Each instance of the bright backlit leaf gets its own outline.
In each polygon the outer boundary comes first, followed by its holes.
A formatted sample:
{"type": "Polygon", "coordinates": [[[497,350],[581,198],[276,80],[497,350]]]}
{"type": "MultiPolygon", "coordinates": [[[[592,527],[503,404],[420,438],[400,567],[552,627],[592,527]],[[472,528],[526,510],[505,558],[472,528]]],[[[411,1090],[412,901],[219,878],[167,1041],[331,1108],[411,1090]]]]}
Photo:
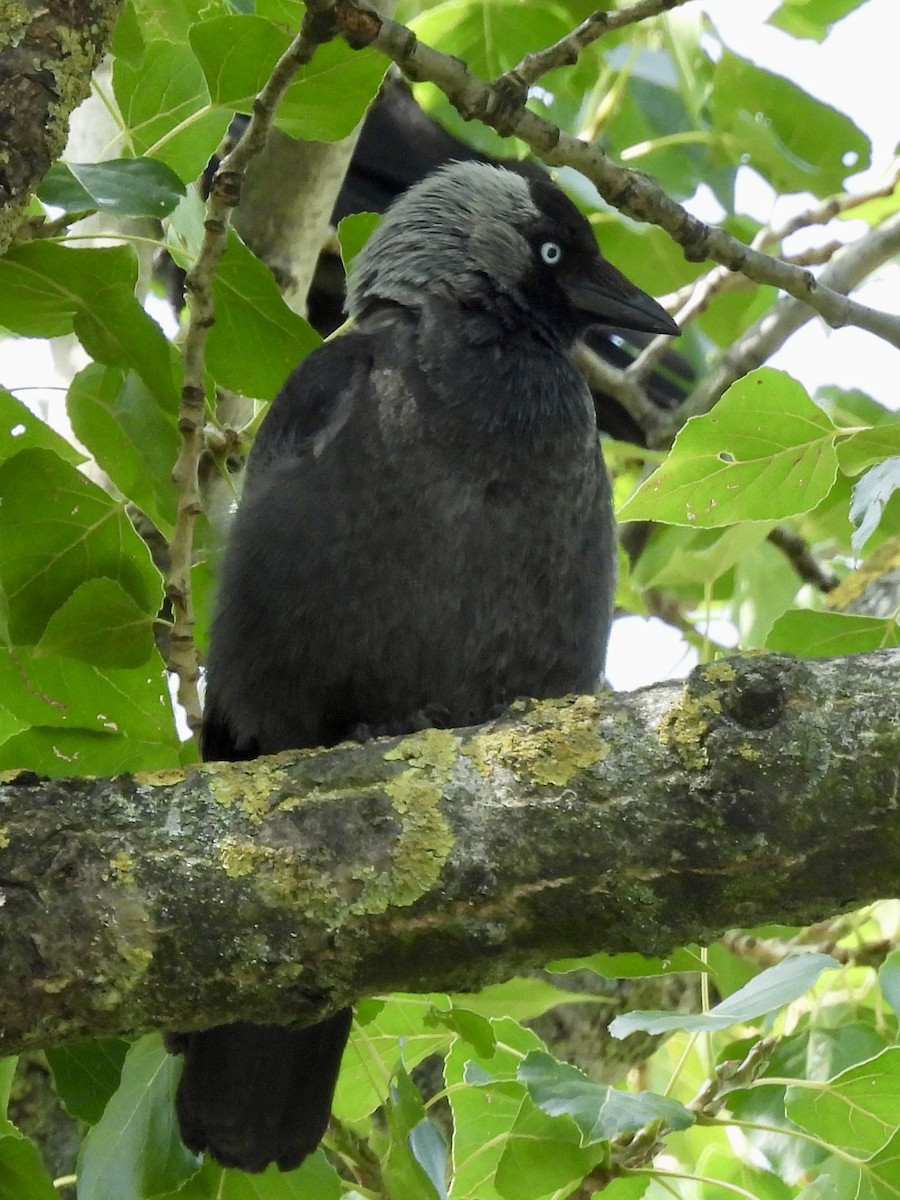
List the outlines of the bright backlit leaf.
{"type": "Polygon", "coordinates": [[[697,528],[722,526],[737,521],[776,521],[814,509],[828,494],[835,481],[838,465],[835,442],[838,431],[826,414],[811,401],[802,385],[783,373],[764,367],[734,384],[710,413],[690,420],[676,438],[670,457],[638,490],[619,512],[620,520],[653,520],[697,528]]]}

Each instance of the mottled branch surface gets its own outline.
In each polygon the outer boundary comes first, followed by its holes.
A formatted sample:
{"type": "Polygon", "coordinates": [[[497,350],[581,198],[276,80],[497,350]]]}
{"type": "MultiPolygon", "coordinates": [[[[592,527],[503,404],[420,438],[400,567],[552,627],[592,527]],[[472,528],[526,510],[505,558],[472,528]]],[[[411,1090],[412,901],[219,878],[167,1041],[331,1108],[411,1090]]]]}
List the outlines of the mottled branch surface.
{"type": "Polygon", "coordinates": [[[50,0],[40,4],[12,0],[3,6],[3,35],[0,39],[0,254],[5,253],[33,193],[52,163],[64,150],[70,113],[88,95],[92,73],[106,49],[121,4],[116,0],[50,0]]]}
{"type": "Polygon", "coordinates": [[[163,775],[52,782],[24,775],[0,787],[0,961],[0,1053],[94,1035],[131,1034],[153,1027],[191,1028],[233,1018],[303,1020],[361,996],[388,990],[470,989],[555,957],[598,950],[661,953],[691,940],[710,941],[725,928],[770,922],[805,923],[896,891],[900,873],[900,650],[813,663],[772,655],[736,658],[697,670],[687,683],[665,684],[631,694],[518,703],[506,719],[484,727],[282,755],[248,764],[213,764],[163,775]]]}

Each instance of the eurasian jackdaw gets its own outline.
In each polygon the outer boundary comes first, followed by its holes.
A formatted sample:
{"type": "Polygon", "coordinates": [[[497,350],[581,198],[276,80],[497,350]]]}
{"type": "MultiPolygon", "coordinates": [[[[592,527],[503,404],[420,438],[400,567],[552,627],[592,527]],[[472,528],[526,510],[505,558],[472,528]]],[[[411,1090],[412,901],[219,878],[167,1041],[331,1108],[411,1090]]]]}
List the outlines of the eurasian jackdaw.
{"type": "MultiPolygon", "coordinates": [[[[546,697],[593,690],[602,670],[612,611],[615,574],[614,521],[591,395],[568,354],[574,341],[592,322],[672,335],[679,331],[665,311],[602,258],[589,223],[554,184],[471,161],[445,167],[411,189],[392,208],[360,257],[347,297],[353,327],[313,352],[289,378],[260,427],[224,560],[208,661],[203,750],[206,759],[246,759],[291,748],[329,746],[348,737],[479,723],[519,696],[546,697]]],[[[238,1023],[174,1037],[187,1058],[176,1102],[182,1135],[187,1146],[249,1171],[295,1167],[316,1147],[324,1132],[351,1014],[346,1010],[302,1030],[238,1023]]]]}

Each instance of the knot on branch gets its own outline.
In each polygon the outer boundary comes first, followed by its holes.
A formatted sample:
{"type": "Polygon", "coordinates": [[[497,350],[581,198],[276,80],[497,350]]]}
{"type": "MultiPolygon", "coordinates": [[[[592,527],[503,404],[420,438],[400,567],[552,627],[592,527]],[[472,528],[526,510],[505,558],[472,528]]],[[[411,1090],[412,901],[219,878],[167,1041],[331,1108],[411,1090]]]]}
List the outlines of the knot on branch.
{"type": "Polygon", "coordinates": [[[724,698],[724,709],[727,715],[747,730],[764,730],[774,728],[783,714],[786,704],[786,693],[781,674],[781,664],[767,659],[758,662],[737,660],[735,664],[735,678],[726,691],[724,698]]]}
{"type": "MultiPolygon", "coordinates": [[[[710,229],[705,223],[693,216],[686,215],[679,233],[678,239],[682,247],[685,259],[689,262],[701,262],[710,258],[710,229]]],[[[728,264],[732,270],[740,269],[732,264],[728,264]]]]}
{"type": "Polygon", "coordinates": [[[491,86],[487,106],[487,117],[497,132],[502,136],[512,136],[515,132],[528,95],[528,83],[517,75],[514,70],[497,78],[491,86]]]}
{"type": "Polygon", "coordinates": [[[362,49],[370,45],[378,38],[382,28],[382,21],[377,13],[369,9],[359,7],[353,0],[338,0],[333,11],[340,32],[351,49],[362,49]]]}
{"type": "Polygon", "coordinates": [[[240,172],[220,168],[214,176],[210,190],[210,197],[214,202],[218,201],[230,208],[238,207],[241,195],[242,176],[240,172]]]}
{"type": "Polygon", "coordinates": [[[334,7],[330,7],[318,10],[308,6],[301,25],[301,34],[304,40],[315,46],[320,45],[332,40],[340,30],[334,7]]]}

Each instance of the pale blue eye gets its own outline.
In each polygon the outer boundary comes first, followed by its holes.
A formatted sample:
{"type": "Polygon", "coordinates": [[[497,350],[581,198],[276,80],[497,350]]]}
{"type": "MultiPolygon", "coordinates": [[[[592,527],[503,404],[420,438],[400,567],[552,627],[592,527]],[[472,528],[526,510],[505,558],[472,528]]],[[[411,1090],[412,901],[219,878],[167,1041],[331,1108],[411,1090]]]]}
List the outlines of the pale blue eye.
{"type": "Polygon", "coordinates": [[[548,265],[555,266],[561,261],[563,253],[561,246],[557,243],[552,241],[548,241],[541,244],[539,248],[539,254],[543,262],[548,265]]]}

